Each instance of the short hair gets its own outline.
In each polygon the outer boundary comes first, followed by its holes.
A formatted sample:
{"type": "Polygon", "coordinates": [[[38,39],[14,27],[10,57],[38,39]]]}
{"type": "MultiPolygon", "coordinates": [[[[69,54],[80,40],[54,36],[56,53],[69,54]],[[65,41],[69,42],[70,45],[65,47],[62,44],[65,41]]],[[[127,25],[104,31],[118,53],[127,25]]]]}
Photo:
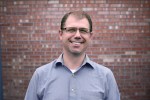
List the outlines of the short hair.
{"type": "Polygon", "coordinates": [[[86,12],[82,11],[73,11],[75,12],[70,12],[65,14],[62,19],[61,22],[61,27],[60,27],[62,31],[64,27],[67,19],[70,15],[72,15],[78,19],[81,19],[86,18],[88,20],[89,24],[90,32],[92,32],[92,22],[91,18],[86,12]]]}

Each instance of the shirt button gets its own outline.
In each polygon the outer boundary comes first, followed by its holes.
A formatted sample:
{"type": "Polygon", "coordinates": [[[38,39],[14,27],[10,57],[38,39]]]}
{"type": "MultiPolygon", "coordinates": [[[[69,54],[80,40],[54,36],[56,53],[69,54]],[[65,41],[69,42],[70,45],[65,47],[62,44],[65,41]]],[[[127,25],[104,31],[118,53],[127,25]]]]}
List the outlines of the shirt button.
{"type": "Polygon", "coordinates": [[[71,88],[72,92],[75,92],[75,89],[72,88],[72,90],[71,88]]]}
{"type": "Polygon", "coordinates": [[[74,77],[75,75],[73,72],[72,76],[74,77]]]}

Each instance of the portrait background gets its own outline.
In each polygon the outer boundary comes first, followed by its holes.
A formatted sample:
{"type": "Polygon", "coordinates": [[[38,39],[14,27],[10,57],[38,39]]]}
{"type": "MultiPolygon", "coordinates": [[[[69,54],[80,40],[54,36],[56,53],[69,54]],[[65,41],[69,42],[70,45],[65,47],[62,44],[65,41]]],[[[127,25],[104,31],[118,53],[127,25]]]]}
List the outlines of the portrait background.
{"type": "Polygon", "coordinates": [[[60,22],[63,15],[68,12],[76,10],[81,10],[85,11],[91,15],[93,22],[93,32],[95,35],[90,46],[87,51],[86,51],[92,60],[109,68],[113,71],[115,77],[118,84],[121,95],[121,100],[146,100],[150,99],[150,56],[150,1],[148,0],[0,0],[0,28],[1,54],[2,70],[3,96],[4,100],[23,100],[30,79],[32,75],[36,68],[40,66],[50,62],[58,57],[62,52],[62,47],[58,35],[60,27],[60,22]]]}

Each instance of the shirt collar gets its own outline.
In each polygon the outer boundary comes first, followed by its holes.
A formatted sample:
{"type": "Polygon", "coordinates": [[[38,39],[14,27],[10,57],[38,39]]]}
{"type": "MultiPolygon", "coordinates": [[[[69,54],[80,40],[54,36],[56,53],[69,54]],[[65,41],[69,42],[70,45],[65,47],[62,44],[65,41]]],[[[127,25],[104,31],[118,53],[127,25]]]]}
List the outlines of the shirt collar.
{"type": "Polygon", "coordinates": [[[56,67],[59,63],[60,64],[64,65],[63,56],[63,54],[61,54],[58,58],[57,60],[56,58],[56,67]]]}
{"type": "MultiPolygon", "coordinates": [[[[82,66],[87,65],[93,68],[94,68],[93,64],[91,63],[93,63],[90,59],[86,53],[84,61],[82,65],[82,66]]],[[[63,54],[61,54],[58,58],[57,60],[56,58],[56,66],[61,65],[59,64],[64,65],[63,56],[63,54]]]]}

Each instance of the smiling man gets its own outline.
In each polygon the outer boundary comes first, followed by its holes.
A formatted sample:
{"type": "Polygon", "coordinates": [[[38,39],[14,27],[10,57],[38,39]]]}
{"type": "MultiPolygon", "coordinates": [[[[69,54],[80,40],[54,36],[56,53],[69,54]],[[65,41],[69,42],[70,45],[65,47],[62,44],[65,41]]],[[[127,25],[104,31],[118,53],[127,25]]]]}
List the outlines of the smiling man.
{"type": "Polygon", "coordinates": [[[60,40],[62,41],[63,45],[63,55],[64,59],[63,59],[66,66],[70,69],[76,69],[81,65],[84,60],[85,56],[85,51],[87,48],[91,40],[93,34],[92,33],[90,27],[91,29],[89,22],[92,23],[92,20],[91,22],[90,17],[83,12],[75,12],[73,13],[69,13],[65,16],[69,17],[65,20],[66,21],[62,20],[61,28],[59,36],[60,36],[60,40]],[[87,19],[88,17],[88,21],[87,19]]]}
{"type": "Polygon", "coordinates": [[[119,92],[118,87],[113,74],[111,70],[105,67],[90,60],[88,56],[85,52],[91,41],[93,35],[92,30],[92,21],[89,15],[86,13],[82,11],[77,11],[73,12],[70,12],[64,15],[61,22],[61,27],[59,33],[59,37],[62,42],[63,47],[63,51],[61,55],[55,60],[51,62],[36,69],[31,79],[26,93],[25,100],[120,100],[120,96],[119,92]]]}

